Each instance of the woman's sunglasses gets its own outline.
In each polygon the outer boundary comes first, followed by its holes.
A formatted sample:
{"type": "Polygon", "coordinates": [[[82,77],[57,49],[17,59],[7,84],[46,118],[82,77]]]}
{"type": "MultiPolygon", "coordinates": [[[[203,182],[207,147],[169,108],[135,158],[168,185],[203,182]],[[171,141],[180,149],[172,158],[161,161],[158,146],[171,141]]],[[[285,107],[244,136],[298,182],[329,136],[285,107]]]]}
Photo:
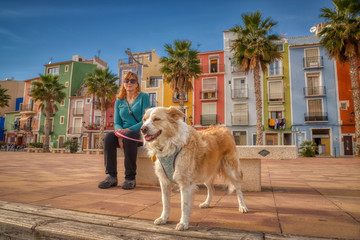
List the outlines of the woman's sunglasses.
{"type": "Polygon", "coordinates": [[[123,83],[124,82],[125,83],[129,83],[129,82],[133,84],[137,83],[136,82],[136,80],[134,79],[124,79],[123,83]]]}

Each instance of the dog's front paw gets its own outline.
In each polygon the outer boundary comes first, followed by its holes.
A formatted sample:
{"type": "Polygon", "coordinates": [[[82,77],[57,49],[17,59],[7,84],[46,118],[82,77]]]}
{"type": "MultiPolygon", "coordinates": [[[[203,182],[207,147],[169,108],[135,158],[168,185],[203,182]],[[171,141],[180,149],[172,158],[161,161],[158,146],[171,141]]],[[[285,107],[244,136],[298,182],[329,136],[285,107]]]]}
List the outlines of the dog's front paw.
{"type": "Polygon", "coordinates": [[[206,202],[204,202],[200,204],[199,207],[202,208],[209,208],[210,206],[211,205],[206,202]]]}
{"type": "Polygon", "coordinates": [[[156,225],[163,225],[167,223],[167,219],[165,219],[161,217],[157,219],[154,221],[155,226],[156,225]]]}
{"type": "Polygon", "coordinates": [[[176,227],[175,229],[178,231],[183,231],[188,229],[188,224],[187,224],[180,222],[179,222],[176,227]]]}
{"type": "Polygon", "coordinates": [[[244,207],[240,206],[239,208],[239,212],[243,213],[247,213],[248,211],[247,207],[245,205],[244,207]]]}

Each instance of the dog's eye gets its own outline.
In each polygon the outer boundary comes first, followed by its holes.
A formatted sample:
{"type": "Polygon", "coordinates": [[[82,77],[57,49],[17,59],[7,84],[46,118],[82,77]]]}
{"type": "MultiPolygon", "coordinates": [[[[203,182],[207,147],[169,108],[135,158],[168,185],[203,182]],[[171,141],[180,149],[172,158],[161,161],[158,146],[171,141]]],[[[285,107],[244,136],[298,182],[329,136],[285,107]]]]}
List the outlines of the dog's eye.
{"type": "Polygon", "coordinates": [[[143,122],[147,121],[146,120],[146,118],[143,118],[143,122]]]}
{"type": "Polygon", "coordinates": [[[154,118],[153,121],[160,121],[162,119],[158,118],[154,118]]]}

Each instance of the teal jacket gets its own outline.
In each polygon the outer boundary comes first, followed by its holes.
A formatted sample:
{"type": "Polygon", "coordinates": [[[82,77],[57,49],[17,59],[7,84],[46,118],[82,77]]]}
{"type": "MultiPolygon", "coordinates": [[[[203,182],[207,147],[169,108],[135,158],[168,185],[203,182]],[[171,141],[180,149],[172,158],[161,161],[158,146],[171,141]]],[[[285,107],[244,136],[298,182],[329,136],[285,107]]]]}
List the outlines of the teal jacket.
{"type": "Polygon", "coordinates": [[[130,106],[132,112],[135,117],[140,123],[136,122],[136,121],[130,113],[125,99],[122,100],[118,99],[116,100],[114,108],[114,130],[123,129],[127,129],[135,131],[139,131],[143,123],[142,120],[145,110],[151,107],[149,98],[148,94],[141,92],[130,106]]]}

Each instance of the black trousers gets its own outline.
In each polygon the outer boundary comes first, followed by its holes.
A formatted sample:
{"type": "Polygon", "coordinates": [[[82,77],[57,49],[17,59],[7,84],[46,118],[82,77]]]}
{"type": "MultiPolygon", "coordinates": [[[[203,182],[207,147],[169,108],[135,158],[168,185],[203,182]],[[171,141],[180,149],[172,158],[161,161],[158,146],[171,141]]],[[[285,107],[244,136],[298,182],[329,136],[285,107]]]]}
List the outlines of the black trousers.
{"type": "MultiPolygon", "coordinates": [[[[105,136],[104,141],[104,161],[106,173],[114,177],[117,177],[117,148],[119,148],[118,137],[113,133],[115,132],[110,132],[105,136]]],[[[123,138],[123,145],[125,160],[124,159],[125,175],[125,180],[135,180],[136,174],[136,170],[137,148],[139,144],[138,142],[130,140],[123,138]]],[[[135,139],[140,139],[140,133],[137,131],[129,131],[123,134],[126,136],[135,139]]]]}

